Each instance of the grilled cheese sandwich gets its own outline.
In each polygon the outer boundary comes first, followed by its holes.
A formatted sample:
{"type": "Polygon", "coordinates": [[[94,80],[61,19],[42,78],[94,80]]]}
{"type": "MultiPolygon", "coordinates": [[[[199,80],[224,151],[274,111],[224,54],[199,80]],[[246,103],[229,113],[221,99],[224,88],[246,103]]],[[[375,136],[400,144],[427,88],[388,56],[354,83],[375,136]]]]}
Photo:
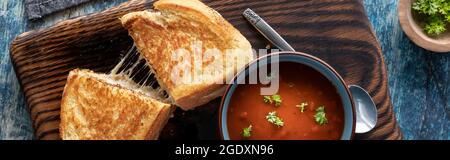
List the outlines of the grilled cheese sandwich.
{"type": "Polygon", "coordinates": [[[98,140],[105,139],[114,140],[129,139],[134,140],[153,139],[157,139],[161,130],[168,120],[174,108],[169,104],[165,103],[163,99],[159,98],[151,88],[137,85],[126,76],[118,75],[97,74],[89,70],[77,70],[70,71],[64,91],[61,106],[61,114],[60,135],[63,140],[98,140]]]}

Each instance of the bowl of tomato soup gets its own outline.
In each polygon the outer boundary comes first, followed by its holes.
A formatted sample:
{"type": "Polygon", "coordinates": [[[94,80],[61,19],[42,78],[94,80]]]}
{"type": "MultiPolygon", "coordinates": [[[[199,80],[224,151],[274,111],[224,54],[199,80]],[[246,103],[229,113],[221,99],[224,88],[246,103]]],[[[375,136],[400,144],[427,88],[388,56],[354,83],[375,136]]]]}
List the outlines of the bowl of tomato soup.
{"type": "Polygon", "coordinates": [[[251,63],[242,71],[236,75],[232,82],[228,87],[222,99],[220,110],[219,123],[221,136],[225,140],[347,140],[352,139],[355,132],[355,110],[350,91],[341,76],[329,65],[318,58],[307,54],[295,52],[281,52],[264,56],[251,63]],[[276,92],[269,94],[263,94],[260,88],[268,88],[271,83],[277,83],[278,88],[276,92]],[[258,74],[256,83],[251,83],[250,77],[258,74]],[[260,76],[262,68],[268,68],[264,73],[268,76],[260,76]],[[274,64],[279,68],[273,71],[271,69],[274,64]],[[267,84],[267,80],[273,80],[274,78],[278,79],[267,84]],[[265,79],[266,83],[260,82],[260,79],[265,79]]]}

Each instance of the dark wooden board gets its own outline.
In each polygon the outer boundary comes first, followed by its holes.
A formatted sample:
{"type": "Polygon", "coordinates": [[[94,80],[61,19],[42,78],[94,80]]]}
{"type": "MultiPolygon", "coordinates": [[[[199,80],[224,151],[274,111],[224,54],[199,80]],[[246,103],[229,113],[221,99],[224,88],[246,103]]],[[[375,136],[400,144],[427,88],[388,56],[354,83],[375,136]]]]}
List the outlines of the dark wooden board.
{"type": "MultiPolygon", "coordinates": [[[[204,2],[219,12],[246,36],[255,48],[264,48],[268,43],[241,15],[242,10],[249,7],[258,13],[282,35],[296,50],[311,54],[324,60],[335,68],[344,78],[348,84],[357,84],[369,91],[377,106],[379,114],[376,128],[369,133],[357,135],[355,139],[401,139],[402,135],[395,118],[388,90],[386,68],[380,48],[366,15],[361,0],[323,0],[319,1],[299,0],[254,1],[240,0],[229,1],[225,0],[206,0],[204,2]]],[[[128,50],[132,43],[131,39],[122,27],[118,18],[129,12],[152,8],[152,2],[143,0],[133,0],[105,11],[61,22],[49,28],[27,32],[17,37],[11,46],[11,57],[16,73],[25,93],[37,139],[59,139],[58,128],[61,96],[68,72],[76,68],[86,68],[101,72],[107,72],[118,62],[122,54],[128,50]]],[[[193,111],[185,112],[178,109],[163,131],[161,139],[218,139],[217,116],[218,105],[220,100],[216,99],[210,103],[193,111]]]]}

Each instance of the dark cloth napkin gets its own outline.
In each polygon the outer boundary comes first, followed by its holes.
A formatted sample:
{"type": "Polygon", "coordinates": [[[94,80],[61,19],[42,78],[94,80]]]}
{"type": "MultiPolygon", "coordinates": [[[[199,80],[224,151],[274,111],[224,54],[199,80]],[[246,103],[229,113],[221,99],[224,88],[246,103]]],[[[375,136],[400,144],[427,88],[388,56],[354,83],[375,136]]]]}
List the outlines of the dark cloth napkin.
{"type": "Polygon", "coordinates": [[[26,12],[28,16],[28,19],[33,20],[38,19],[55,12],[63,10],[67,8],[72,7],[89,1],[91,0],[25,0],[25,4],[26,12]]]}

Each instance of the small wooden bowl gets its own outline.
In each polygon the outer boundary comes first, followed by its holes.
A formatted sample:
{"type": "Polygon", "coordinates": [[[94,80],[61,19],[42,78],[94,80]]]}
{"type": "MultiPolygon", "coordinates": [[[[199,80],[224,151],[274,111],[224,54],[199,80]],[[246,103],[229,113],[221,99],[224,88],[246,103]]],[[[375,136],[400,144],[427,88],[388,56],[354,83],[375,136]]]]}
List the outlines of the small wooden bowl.
{"type": "Polygon", "coordinates": [[[416,44],[424,49],[436,52],[450,52],[450,30],[443,33],[438,36],[430,36],[425,33],[422,28],[421,25],[413,15],[411,6],[415,0],[400,0],[398,3],[398,15],[401,26],[406,35],[416,44]]]}

